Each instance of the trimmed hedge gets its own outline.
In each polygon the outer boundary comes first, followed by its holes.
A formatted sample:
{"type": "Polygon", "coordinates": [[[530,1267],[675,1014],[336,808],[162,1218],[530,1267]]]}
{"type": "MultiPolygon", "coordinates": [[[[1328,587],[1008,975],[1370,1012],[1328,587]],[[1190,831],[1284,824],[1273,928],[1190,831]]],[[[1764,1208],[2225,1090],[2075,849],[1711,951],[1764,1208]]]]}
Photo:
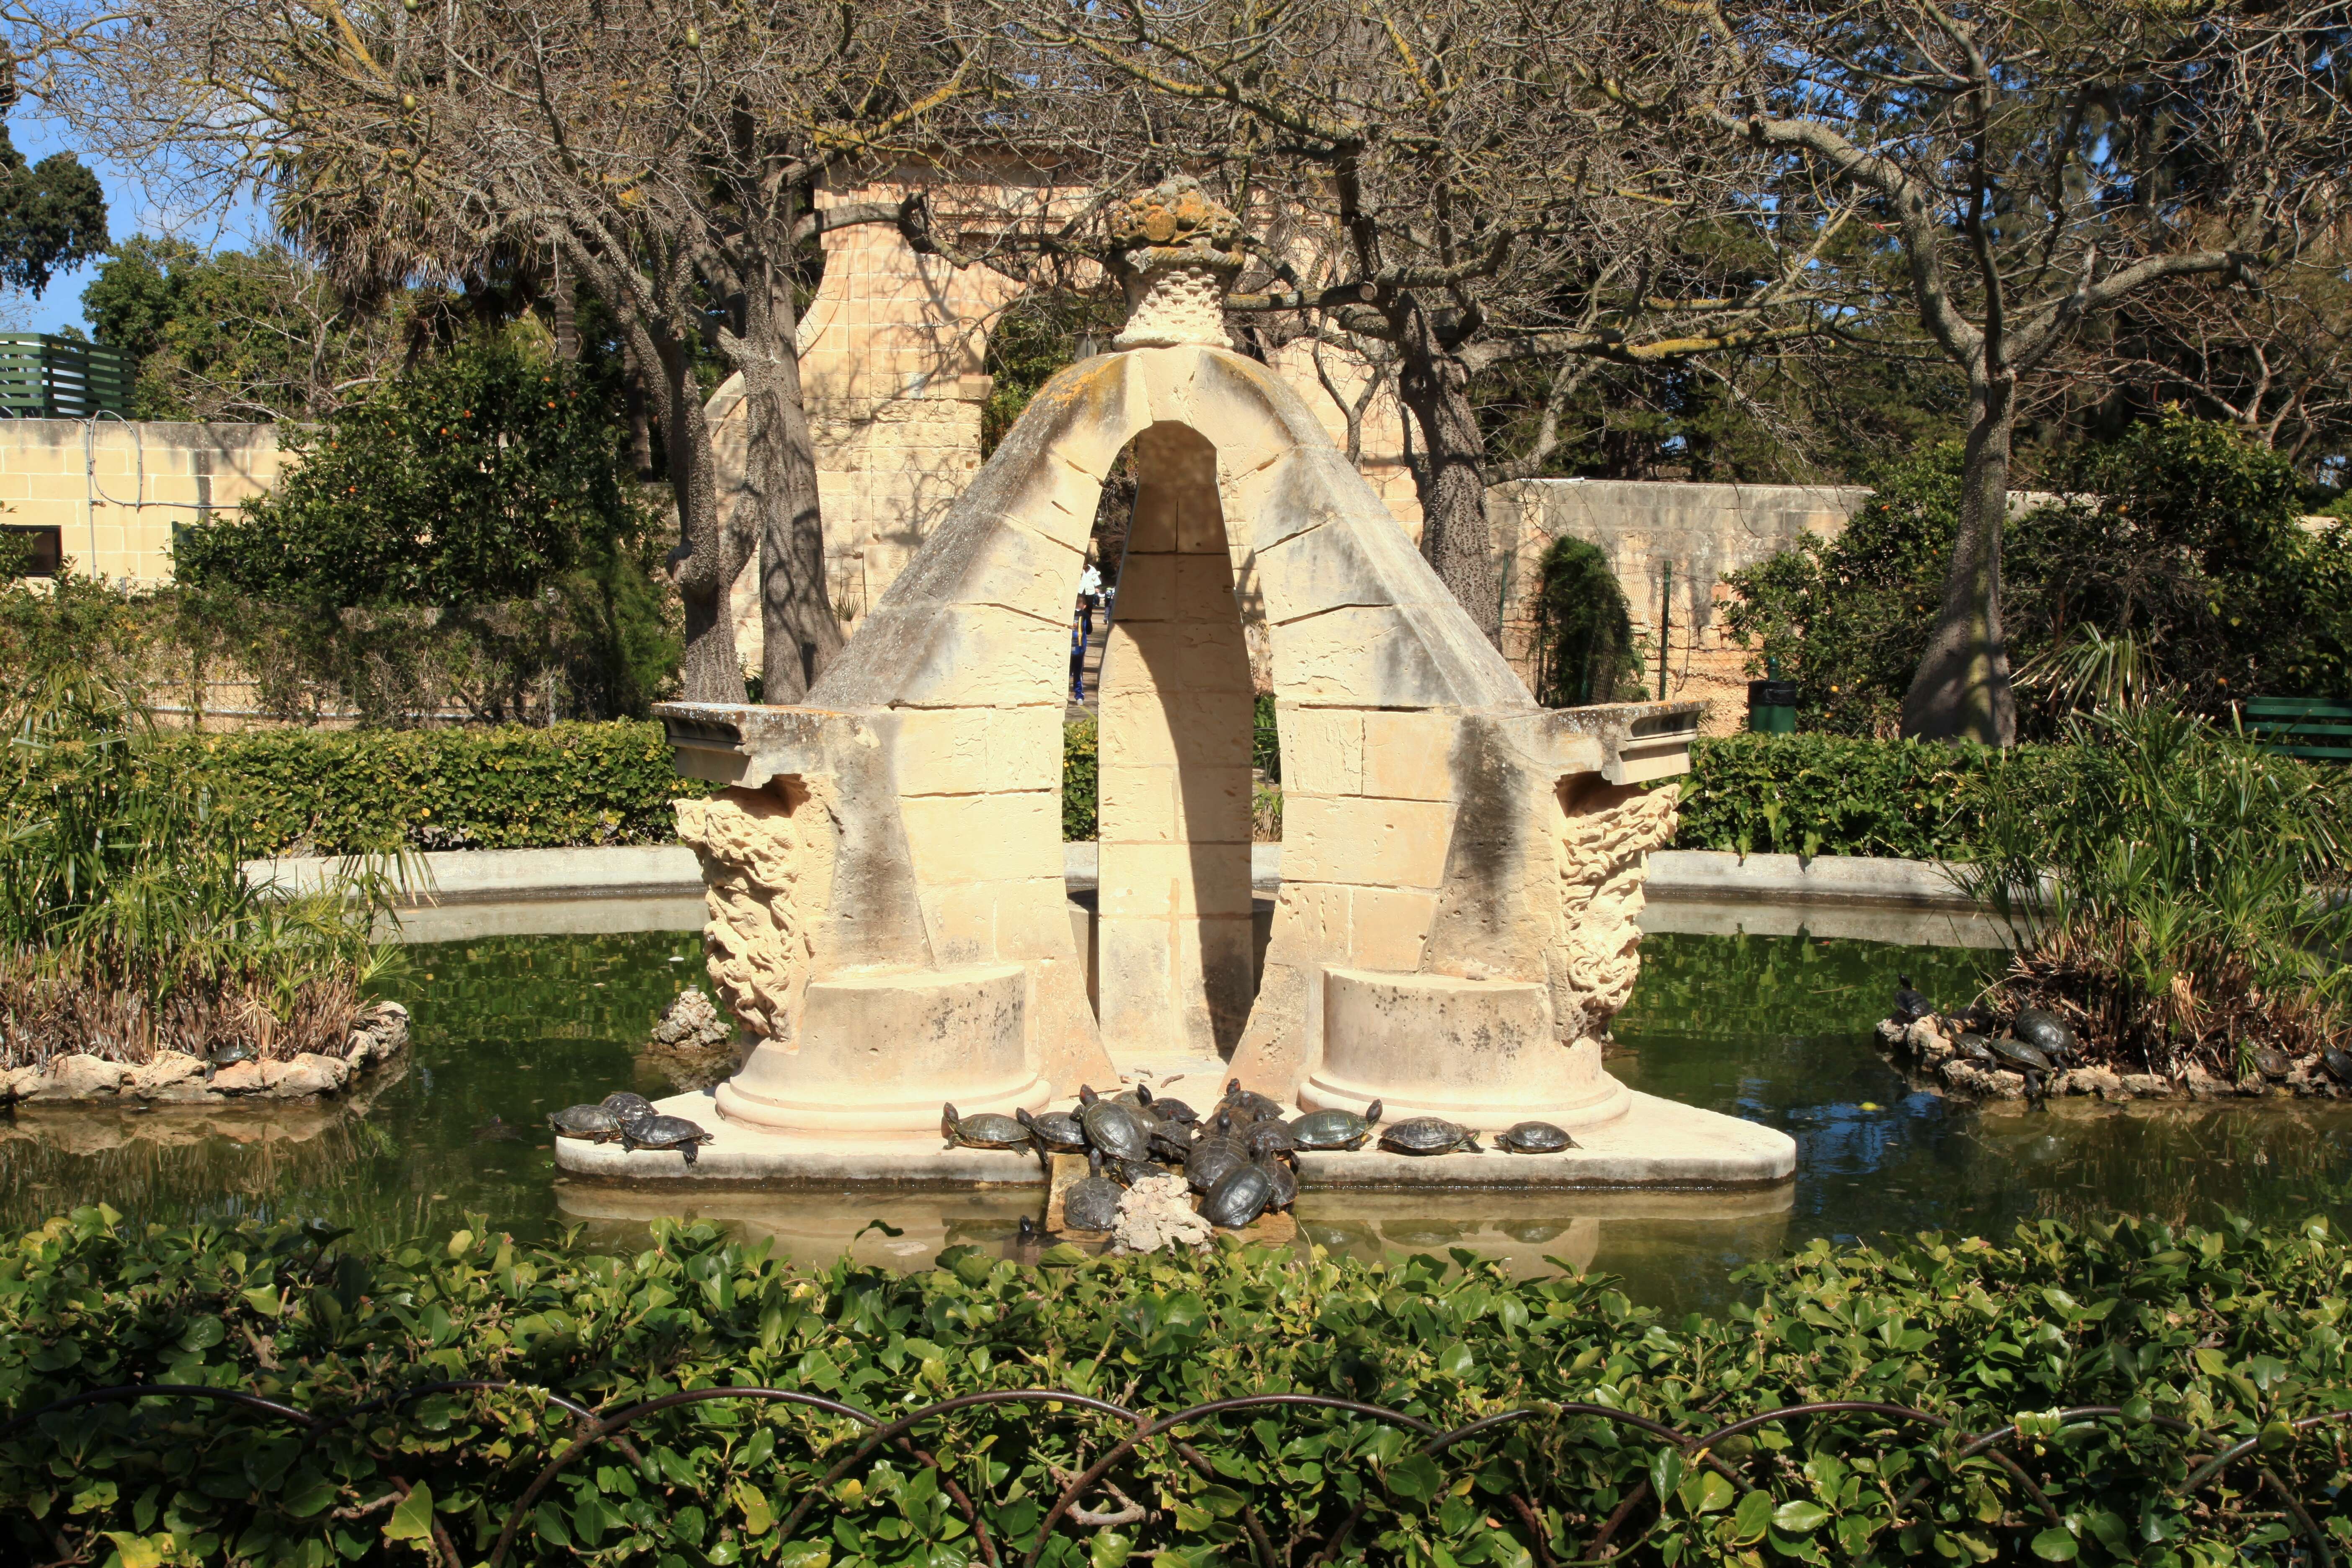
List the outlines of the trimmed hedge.
{"type": "Polygon", "coordinates": [[[294,730],[173,737],[159,743],[215,787],[262,853],[346,854],[396,849],[520,848],[659,843],[675,840],[673,799],[707,794],[709,785],[677,776],[659,722],[620,721],[478,730],[327,731],[294,730]]]}
{"type": "Polygon", "coordinates": [[[1866,740],[1822,735],[1739,735],[1698,740],[1692,748],[1692,773],[1685,778],[1675,848],[1812,855],[1853,855],[1950,859],[1972,858],[1981,826],[1981,804],[1989,781],[1997,774],[2011,787],[2047,787],[2063,769],[2066,753],[2057,747],[2020,747],[2004,753],[1972,744],[1866,740]]]}
{"type": "MultiPolygon", "coordinates": [[[[1030,1268],[958,1246],[919,1274],[792,1267],[707,1225],[656,1224],[651,1248],[629,1259],[474,1232],[382,1255],[347,1248],[325,1227],[140,1227],[89,1208],[28,1234],[0,1256],[0,1423],[107,1385],[162,1384],[236,1390],[310,1414],[316,1427],[226,1403],[91,1404],[0,1428],[0,1535],[30,1561],[192,1562],[483,1561],[535,1476],[585,1429],[544,1393],[447,1386],[467,1378],[527,1384],[604,1413],[695,1388],[782,1387],[895,1415],[966,1394],[1042,1387],[1164,1414],[1216,1399],[1282,1392],[1365,1400],[1442,1428],[1534,1407],[1433,1455],[1403,1422],[1299,1405],[1213,1415],[1121,1458],[1041,1546],[1045,1568],[1195,1568],[1251,1559],[1254,1531],[1286,1563],[1339,1535],[1336,1561],[1528,1568],[1535,1563],[2127,1561],[2162,1564],[2297,1561],[2295,1508],[2340,1552],[2352,1546],[2344,1425],[2352,1390],[2345,1323],[2352,1251],[2319,1219],[2296,1229],[2021,1226],[2010,1246],[1926,1237],[1889,1253],[1822,1244],[1748,1272],[1755,1305],[1665,1323],[1594,1276],[1516,1281],[1465,1251],[1377,1266],[1236,1245],[1201,1257],[1089,1261],[1061,1247],[1030,1268]],[[1733,1435],[1730,1423],[1811,1400],[1875,1405],[1777,1416],[1733,1435]],[[1638,1420],[1716,1437],[1703,1454],[1641,1428],[1638,1420]],[[2199,1478],[2202,1459],[2243,1443],[2235,1464],[2199,1478]]],[[[863,1452],[853,1416],[733,1394],[645,1414],[618,1442],[592,1444],[523,1510],[510,1562],[955,1565],[1022,1560],[1061,1488],[1134,1427],[1076,1403],[967,1405],[922,1416],[905,1447],[863,1452]]]]}

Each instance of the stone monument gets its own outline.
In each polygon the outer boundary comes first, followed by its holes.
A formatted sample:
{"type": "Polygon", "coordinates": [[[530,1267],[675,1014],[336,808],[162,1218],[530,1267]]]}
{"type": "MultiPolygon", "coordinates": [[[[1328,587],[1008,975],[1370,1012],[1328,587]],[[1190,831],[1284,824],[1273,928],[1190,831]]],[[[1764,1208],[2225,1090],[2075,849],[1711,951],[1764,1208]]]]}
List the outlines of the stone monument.
{"type": "Polygon", "coordinates": [[[1600,1040],[1633,984],[1644,853],[1671,838],[1676,789],[1643,787],[1685,771],[1697,703],[1541,710],[1294,393],[1226,341],[1221,303],[1244,254],[1234,216],[1181,179],[1119,204],[1110,219],[1129,317],[1112,348],[1047,384],[801,707],[670,704],[659,709],[684,773],[725,787],[678,810],[709,883],[710,979],[755,1047],[730,1082],[662,1107],[710,1122],[719,1137],[688,1172],[677,1156],[559,1141],[565,1169],[625,1177],[1034,1179],[1034,1168],[989,1152],[939,1150],[940,1113],[1034,1110],[1138,1072],[1223,1075],[1304,1109],[1385,1107],[1494,1129],[1538,1117],[1572,1131],[1593,1158],[1334,1156],[1362,1178],[1505,1180],[1702,1183],[1775,1182],[1794,1168],[1785,1135],[1627,1091],[1603,1070],[1600,1040]],[[1069,614],[1105,477],[1130,447],[1139,488],[1101,689],[1098,899],[1088,954],[1066,895],[1059,815],[1069,614]],[[1254,938],[1251,876],[1252,686],[1244,621],[1267,629],[1286,788],[1280,889],[1262,957],[1254,938]]]}

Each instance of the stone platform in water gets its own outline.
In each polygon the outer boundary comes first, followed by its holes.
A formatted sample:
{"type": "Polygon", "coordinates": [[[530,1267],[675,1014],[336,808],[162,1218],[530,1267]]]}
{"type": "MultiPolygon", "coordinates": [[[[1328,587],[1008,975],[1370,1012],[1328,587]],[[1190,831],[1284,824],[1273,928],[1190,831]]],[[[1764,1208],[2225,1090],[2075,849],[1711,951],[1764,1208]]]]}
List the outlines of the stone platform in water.
{"type": "MultiPolygon", "coordinates": [[[[1302,1186],[1310,1192],[1342,1186],[1379,1189],[1465,1187],[1699,1189],[1770,1185],[1789,1179],[1795,1170],[1795,1141],[1775,1129],[1635,1092],[1625,1116],[1577,1135],[1581,1147],[1556,1154],[1521,1155],[1494,1151],[1422,1157],[1388,1153],[1370,1145],[1356,1152],[1305,1153],[1300,1165],[1302,1186]]],[[[637,1183],[750,1184],[790,1188],[873,1184],[953,1186],[1045,1184],[1035,1153],[943,1147],[939,1137],[814,1139],[762,1131],[724,1121],[708,1089],[657,1100],[656,1110],[693,1120],[715,1135],[690,1167],[677,1152],[625,1151],[619,1145],[556,1139],[556,1163],[570,1175],[637,1183]]]]}

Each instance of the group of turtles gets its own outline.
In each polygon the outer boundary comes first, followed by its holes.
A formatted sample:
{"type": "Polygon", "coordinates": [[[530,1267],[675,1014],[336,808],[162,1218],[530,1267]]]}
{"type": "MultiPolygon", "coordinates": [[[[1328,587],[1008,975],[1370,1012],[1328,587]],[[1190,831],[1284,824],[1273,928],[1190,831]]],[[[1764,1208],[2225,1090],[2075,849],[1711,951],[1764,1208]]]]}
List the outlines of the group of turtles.
{"type": "MultiPolygon", "coordinates": [[[[1384,1107],[1376,1100],[1360,1114],[1335,1108],[1287,1118],[1278,1101],[1246,1089],[1236,1078],[1208,1113],[1140,1085],[1107,1098],[1082,1084],[1077,1103],[1068,1110],[961,1116],[951,1104],[943,1106],[941,1130],[949,1146],[1035,1152],[1048,1173],[1053,1153],[1085,1154],[1090,1173],[1064,1192],[1065,1223],[1075,1230],[1112,1229],[1126,1188],[1159,1171],[1180,1172],[1201,1198],[1198,1211],[1213,1227],[1245,1227],[1266,1211],[1290,1208],[1298,1193],[1297,1157],[1302,1152],[1355,1151],[1375,1136],[1384,1107]]],[[[1474,1131],[1437,1117],[1415,1117],[1378,1131],[1381,1149],[1423,1157],[1481,1149],[1474,1131]]],[[[1513,1152],[1548,1153],[1576,1147],[1567,1132],[1549,1123],[1526,1121],[1496,1138],[1496,1147],[1513,1152]]]]}
{"type": "Polygon", "coordinates": [[[1908,974],[1899,974],[1893,1017],[1904,1026],[1923,1019],[1938,1018],[1954,1032],[1953,1045],[1960,1057],[1981,1067],[2014,1070],[2024,1076],[2028,1093],[2038,1098],[2046,1080],[2074,1065],[2081,1054],[2076,1031],[2055,1014],[2041,1007],[2025,1006],[2005,1021],[1979,1002],[1953,1014],[1942,1016],[1928,998],[1915,988],[1908,974]]]}
{"type": "Polygon", "coordinates": [[[551,1114],[550,1122],[557,1135],[594,1142],[620,1142],[625,1150],[678,1151],[688,1166],[696,1163],[698,1147],[713,1142],[713,1135],[689,1119],[659,1113],[646,1097],[625,1091],[611,1094],[596,1104],[570,1106],[551,1114]]]}

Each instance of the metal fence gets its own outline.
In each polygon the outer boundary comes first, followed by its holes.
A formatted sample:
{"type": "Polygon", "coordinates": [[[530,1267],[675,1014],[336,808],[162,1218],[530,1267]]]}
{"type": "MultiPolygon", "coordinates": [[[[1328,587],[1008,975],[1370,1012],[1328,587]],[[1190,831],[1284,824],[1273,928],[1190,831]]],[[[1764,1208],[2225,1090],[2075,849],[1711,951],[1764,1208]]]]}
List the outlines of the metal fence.
{"type": "Polygon", "coordinates": [[[119,350],[49,334],[0,333],[0,416],[18,418],[88,418],[104,415],[129,417],[137,362],[119,350]]]}

